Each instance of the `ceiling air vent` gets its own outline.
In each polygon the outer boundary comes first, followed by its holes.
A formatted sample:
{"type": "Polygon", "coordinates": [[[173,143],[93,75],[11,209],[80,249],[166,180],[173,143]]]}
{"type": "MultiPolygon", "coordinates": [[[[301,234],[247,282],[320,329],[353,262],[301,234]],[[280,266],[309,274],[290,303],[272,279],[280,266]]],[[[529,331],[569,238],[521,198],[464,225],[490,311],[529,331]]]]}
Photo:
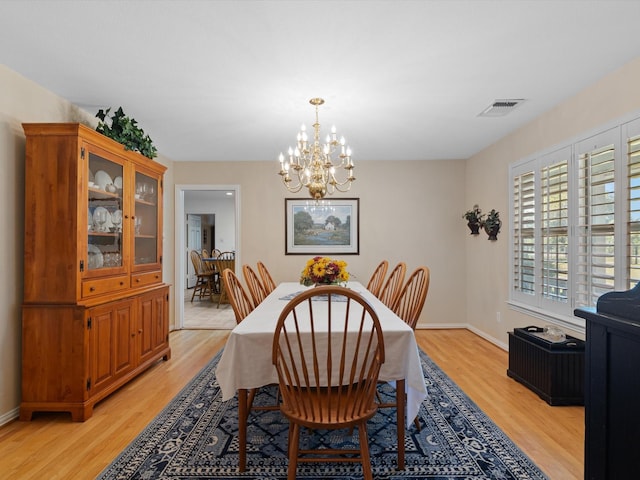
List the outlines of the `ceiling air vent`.
{"type": "Polygon", "coordinates": [[[494,117],[505,116],[513,110],[518,106],[526,100],[523,99],[497,99],[488,107],[477,116],[484,117],[494,117]]]}

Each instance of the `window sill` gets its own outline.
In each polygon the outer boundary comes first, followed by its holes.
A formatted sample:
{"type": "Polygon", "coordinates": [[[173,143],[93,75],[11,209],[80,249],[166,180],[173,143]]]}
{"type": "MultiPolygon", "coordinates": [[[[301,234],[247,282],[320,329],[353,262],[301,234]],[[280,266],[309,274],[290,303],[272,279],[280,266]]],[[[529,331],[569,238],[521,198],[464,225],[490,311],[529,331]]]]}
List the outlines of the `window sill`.
{"type": "Polygon", "coordinates": [[[537,318],[549,323],[571,330],[584,336],[585,334],[585,323],[584,319],[572,316],[569,316],[545,310],[520,302],[510,300],[506,302],[512,310],[537,318]]]}

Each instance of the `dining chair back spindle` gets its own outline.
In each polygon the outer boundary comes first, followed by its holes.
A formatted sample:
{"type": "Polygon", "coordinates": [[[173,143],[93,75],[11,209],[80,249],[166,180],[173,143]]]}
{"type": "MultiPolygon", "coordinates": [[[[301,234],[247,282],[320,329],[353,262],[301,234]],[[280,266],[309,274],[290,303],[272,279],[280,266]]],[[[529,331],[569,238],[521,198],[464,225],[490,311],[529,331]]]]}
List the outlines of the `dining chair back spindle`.
{"type": "Polygon", "coordinates": [[[267,294],[257,274],[249,265],[245,264],[242,269],[245,282],[246,283],[253,302],[254,307],[256,307],[266,298],[267,294]]]}
{"type": "Polygon", "coordinates": [[[262,280],[262,284],[264,288],[267,295],[271,293],[277,287],[272,277],[263,262],[259,261],[257,265],[258,272],[262,280]]]}
{"type": "Polygon", "coordinates": [[[382,288],[388,267],[388,260],[383,260],[376,268],[369,281],[366,288],[374,295],[379,298],[380,293],[382,288]]]}
{"type": "Polygon", "coordinates": [[[375,392],[380,369],[385,359],[383,337],[377,313],[363,297],[355,291],[336,286],[322,286],[301,293],[287,303],[279,317],[273,340],[272,359],[277,371],[282,399],[281,412],[290,421],[288,479],[295,480],[298,462],[312,462],[323,461],[348,462],[361,461],[364,479],[372,480],[366,423],[376,412],[375,392]],[[358,426],[360,449],[341,449],[299,450],[300,428],[331,430],[358,426]]]}
{"type": "Polygon", "coordinates": [[[406,264],[403,262],[399,262],[391,272],[382,289],[378,298],[389,308],[392,309],[396,302],[404,281],[404,279],[406,272],[406,264]]]}

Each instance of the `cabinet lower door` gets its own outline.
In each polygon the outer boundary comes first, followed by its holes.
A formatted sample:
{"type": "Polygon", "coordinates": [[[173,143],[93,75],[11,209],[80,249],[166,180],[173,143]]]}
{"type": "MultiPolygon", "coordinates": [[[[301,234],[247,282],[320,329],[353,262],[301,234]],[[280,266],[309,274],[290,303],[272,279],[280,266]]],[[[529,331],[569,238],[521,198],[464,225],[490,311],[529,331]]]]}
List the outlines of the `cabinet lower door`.
{"type": "Polygon", "coordinates": [[[136,366],[135,355],[135,339],[136,334],[134,310],[134,300],[124,300],[111,303],[88,310],[90,319],[89,348],[89,369],[90,373],[89,384],[90,397],[96,394],[130,371],[136,366]]]}
{"type": "Polygon", "coordinates": [[[140,364],[144,363],[149,360],[156,358],[156,353],[165,348],[168,344],[168,288],[163,288],[140,296],[138,300],[138,310],[140,357],[140,364]]]}

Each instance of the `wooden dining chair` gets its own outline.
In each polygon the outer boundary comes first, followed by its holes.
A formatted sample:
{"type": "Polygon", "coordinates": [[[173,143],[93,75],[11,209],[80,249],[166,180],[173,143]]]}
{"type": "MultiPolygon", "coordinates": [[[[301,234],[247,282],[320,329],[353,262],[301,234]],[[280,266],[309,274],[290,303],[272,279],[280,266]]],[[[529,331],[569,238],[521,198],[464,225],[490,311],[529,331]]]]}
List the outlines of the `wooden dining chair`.
{"type": "Polygon", "coordinates": [[[391,272],[382,289],[378,298],[389,308],[392,309],[397,299],[403,284],[406,271],[406,264],[403,262],[399,262],[391,272]]]}
{"type": "MultiPolygon", "coordinates": [[[[215,277],[216,275],[217,275],[213,263],[203,260],[202,259],[206,259],[211,258],[207,249],[202,249],[201,251],[201,261],[203,268],[205,272],[214,274],[215,277]]],[[[214,286],[215,284],[215,278],[214,279],[214,286]]]]}
{"type": "Polygon", "coordinates": [[[256,307],[266,298],[267,294],[261,282],[256,273],[249,265],[245,264],[242,269],[245,282],[246,283],[253,302],[254,307],[256,307]]]}
{"type": "MultiPolygon", "coordinates": [[[[216,268],[218,272],[224,272],[224,270],[228,268],[235,273],[235,254],[232,252],[223,252],[216,258],[216,268]]],[[[218,282],[218,292],[219,290],[218,303],[217,308],[219,308],[220,304],[228,300],[228,293],[225,288],[224,283],[220,276],[218,282]]]]}
{"type": "Polygon", "coordinates": [[[213,273],[205,270],[199,252],[192,250],[190,253],[190,257],[196,277],[196,283],[194,287],[191,302],[192,302],[196,295],[196,293],[201,300],[205,296],[209,296],[213,302],[213,282],[214,280],[213,273]]]}
{"type": "Polygon", "coordinates": [[[379,297],[384,281],[388,267],[388,260],[383,260],[376,268],[371,276],[366,288],[374,295],[377,297],[379,297]]]}
{"type": "Polygon", "coordinates": [[[430,282],[430,271],[428,267],[423,266],[416,269],[410,276],[404,285],[392,309],[398,316],[414,330],[426,299],[430,282]]]}
{"type": "Polygon", "coordinates": [[[238,324],[253,310],[254,306],[239,279],[231,269],[226,268],[222,273],[224,288],[228,295],[229,300],[235,315],[236,321],[238,324]]]}
{"type": "Polygon", "coordinates": [[[264,288],[267,295],[271,293],[277,287],[273,279],[265,265],[261,261],[257,261],[257,266],[258,272],[262,280],[262,284],[264,288]]]}
{"type": "Polygon", "coordinates": [[[282,397],[281,412],[290,421],[288,479],[295,480],[298,462],[348,462],[361,461],[364,479],[372,480],[366,423],[376,412],[375,392],[380,369],[384,361],[384,344],[379,319],[374,309],[356,292],[339,286],[322,286],[305,291],[287,303],[279,317],[273,340],[272,361],[276,368],[282,397]],[[336,449],[303,450],[299,448],[300,428],[331,430],[358,426],[359,449],[336,449]]]}
{"type": "MultiPolygon", "coordinates": [[[[237,325],[253,311],[254,305],[239,279],[231,269],[226,268],[222,273],[224,288],[228,295],[228,298],[234,312],[237,325]]],[[[247,403],[248,407],[247,412],[254,410],[279,410],[279,391],[276,395],[276,403],[272,405],[265,405],[254,407],[253,403],[259,389],[255,388],[249,390],[247,403]]]]}
{"type": "MultiPolygon", "coordinates": [[[[430,279],[430,272],[428,268],[423,266],[418,268],[411,274],[402,288],[392,309],[396,315],[406,323],[414,330],[425,302],[429,287],[430,279]]],[[[379,407],[382,408],[392,407],[397,408],[397,401],[382,402],[378,394],[379,407]]],[[[419,432],[421,428],[418,418],[416,417],[413,422],[419,432]]]]}

